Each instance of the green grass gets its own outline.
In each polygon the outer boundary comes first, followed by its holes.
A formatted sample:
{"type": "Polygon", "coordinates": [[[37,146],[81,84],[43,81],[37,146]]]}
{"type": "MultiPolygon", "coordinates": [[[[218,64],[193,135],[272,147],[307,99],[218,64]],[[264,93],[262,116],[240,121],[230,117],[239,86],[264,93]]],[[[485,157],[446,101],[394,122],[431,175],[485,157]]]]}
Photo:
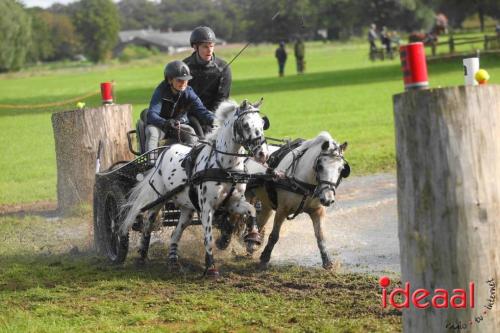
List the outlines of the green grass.
{"type": "MultiPolygon", "coordinates": [[[[339,141],[349,141],[350,145],[346,155],[351,165],[354,175],[394,170],[395,164],[392,96],[403,91],[402,76],[398,59],[372,63],[367,58],[367,44],[311,43],[306,48],[307,73],[302,76],[295,75],[294,60],[291,53],[286,68],[286,78],[277,78],[277,66],[273,54],[275,46],[269,45],[250,46],[232,65],[233,79],[232,97],[236,100],[266,98],[262,110],[270,117],[272,125],[267,135],[274,137],[313,137],[323,130],[327,130],[339,141]]],[[[24,72],[0,76],[0,104],[39,104],[66,100],[98,89],[100,81],[116,80],[117,103],[133,103],[135,117],[147,106],[151,93],[162,77],[163,66],[171,57],[160,56],[127,64],[113,64],[94,67],[85,66],[76,68],[64,63],[63,68],[55,70],[48,65],[29,69],[24,72]]],[[[54,142],[50,119],[52,111],[72,109],[73,105],[54,108],[0,109],[0,144],[2,151],[0,181],[0,205],[41,200],[54,200],[56,196],[56,174],[54,142]]],[[[463,84],[461,59],[428,64],[431,87],[463,84]]],[[[500,83],[500,60],[498,56],[489,55],[482,58],[481,65],[491,73],[491,83],[500,83]]],[[[220,47],[218,54],[229,60],[239,51],[239,47],[220,47]]],[[[88,106],[99,106],[99,95],[84,100],[88,106]]],[[[186,54],[175,56],[181,58],[186,54]]]]}
{"type": "Polygon", "coordinates": [[[400,312],[381,309],[380,290],[376,277],[358,274],[337,274],[316,269],[306,269],[290,266],[272,268],[262,272],[249,260],[226,260],[221,266],[222,278],[216,281],[201,278],[202,267],[192,261],[184,261],[184,272],[170,272],[162,257],[154,256],[149,265],[138,269],[130,259],[122,266],[114,266],[86,251],[86,222],[90,216],[53,221],[38,217],[29,216],[25,218],[0,217],[0,308],[0,332],[130,332],[197,331],[210,332],[233,331],[284,331],[395,332],[402,330],[400,312]]]}

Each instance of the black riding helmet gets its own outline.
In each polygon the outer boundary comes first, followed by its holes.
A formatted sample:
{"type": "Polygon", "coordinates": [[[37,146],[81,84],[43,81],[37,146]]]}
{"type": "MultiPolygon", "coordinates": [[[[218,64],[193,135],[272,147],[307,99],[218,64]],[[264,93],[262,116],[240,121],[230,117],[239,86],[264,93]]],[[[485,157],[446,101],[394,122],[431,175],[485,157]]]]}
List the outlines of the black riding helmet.
{"type": "Polygon", "coordinates": [[[215,43],[216,41],[216,37],[214,32],[211,28],[204,26],[200,26],[195,28],[192,32],[190,37],[190,41],[191,47],[196,44],[207,42],[211,42],[215,43]]]}
{"type": "Polygon", "coordinates": [[[182,80],[190,80],[193,78],[191,77],[189,68],[184,62],[177,60],[176,60],[167,64],[165,68],[164,73],[165,80],[179,79],[182,80]]]}

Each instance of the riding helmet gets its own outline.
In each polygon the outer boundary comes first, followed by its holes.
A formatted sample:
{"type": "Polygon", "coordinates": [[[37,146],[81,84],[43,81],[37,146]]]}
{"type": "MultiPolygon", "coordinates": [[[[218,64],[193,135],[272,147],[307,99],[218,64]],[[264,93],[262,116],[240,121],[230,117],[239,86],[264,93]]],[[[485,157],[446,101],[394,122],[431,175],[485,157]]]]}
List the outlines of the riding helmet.
{"type": "Polygon", "coordinates": [[[189,67],[182,61],[176,60],[167,64],[164,71],[164,76],[166,80],[171,79],[190,80],[193,78],[191,77],[189,67]]]}
{"type": "Polygon", "coordinates": [[[193,44],[197,44],[207,42],[211,42],[215,43],[216,41],[216,37],[214,31],[210,28],[206,26],[199,26],[194,29],[191,34],[190,39],[190,43],[193,48],[193,44]]]}

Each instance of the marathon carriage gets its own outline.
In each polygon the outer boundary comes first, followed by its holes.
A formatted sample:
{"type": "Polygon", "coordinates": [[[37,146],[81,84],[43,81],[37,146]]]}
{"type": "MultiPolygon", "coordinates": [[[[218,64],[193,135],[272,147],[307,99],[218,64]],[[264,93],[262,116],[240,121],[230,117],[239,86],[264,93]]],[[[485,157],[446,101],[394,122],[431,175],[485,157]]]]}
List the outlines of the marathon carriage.
{"type": "MultiPolygon", "coordinates": [[[[246,183],[250,176],[242,172],[228,172],[221,166],[220,161],[238,158],[243,171],[243,159],[251,155],[245,154],[229,153],[217,146],[218,140],[212,136],[211,141],[204,141],[189,151],[188,156],[194,155],[192,164],[198,156],[200,160],[209,150],[212,157],[206,157],[207,163],[213,157],[211,152],[215,152],[215,161],[222,171],[216,172],[198,172],[182,180],[187,184],[168,189],[167,194],[157,192],[156,200],[151,200],[150,193],[146,202],[140,202],[140,211],[134,206],[132,207],[135,223],[130,223],[130,212],[123,214],[122,209],[126,202],[131,199],[134,191],[145,183],[144,178],[156,173],[151,171],[154,167],[164,169],[168,161],[162,159],[183,145],[170,144],[145,152],[145,124],[146,110],[143,110],[136,129],[127,133],[130,151],[139,157],[131,161],[124,161],[116,163],[106,171],[96,173],[94,193],[94,238],[97,249],[115,263],[122,263],[127,256],[129,239],[128,229],[145,232],[149,219],[145,219],[138,213],[156,209],[161,205],[158,217],[162,225],[178,227],[180,217],[183,223],[187,222],[181,218],[182,212],[170,198],[180,196],[186,192],[187,185],[200,178],[200,194],[203,182],[203,194],[206,190],[205,182],[212,181],[214,187],[220,186],[220,182],[214,183],[220,179],[223,186],[232,182],[234,186],[222,193],[231,200],[224,200],[221,206],[210,213],[210,227],[205,226],[205,234],[209,230],[211,239],[211,225],[218,226],[227,220],[230,207],[232,212],[246,206],[245,212],[251,213],[256,230],[255,211],[251,205],[235,199],[232,194],[236,184],[246,183]],[[137,141],[138,151],[133,147],[133,141],[137,141]],[[125,233],[123,225],[127,228],[125,233]]],[[[234,103],[228,103],[230,111],[220,111],[232,115],[219,125],[229,138],[227,142],[237,146],[236,153],[243,146],[264,162],[268,155],[263,131],[268,125],[268,120],[259,116],[258,103],[253,105],[245,101],[239,107],[234,103]]],[[[197,209],[189,224],[200,225],[204,211],[197,209]]],[[[203,129],[195,118],[189,119],[200,139],[204,137],[203,129]]],[[[217,169],[217,166],[207,164],[207,168],[217,169]]],[[[145,250],[145,256],[150,243],[148,238],[145,250]]],[[[185,146],[181,150],[186,151],[189,149],[185,146]]],[[[182,169],[189,167],[182,164],[182,169]]],[[[244,187],[242,196],[244,200],[244,187]]],[[[217,134],[217,138],[223,134],[217,134]]],[[[225,147],[227,141],[223,141],[225,147]]]]}
{"type": "MultiPolygon", "coordinates": [[[[118,234],[121,218],[120,209],[125,202],[127,195],[136,183],[143,178],[145,173],[153,167],[158,157],[167,146],[168,140],[161,146],[146,153],[146,141],[145,132],[147,108],[141,112],[135,130],[128,131],[127,136],[129,149],[137,158],[131,161],[120,161],[116,163],[107,170],[103,171],[96,170],[96,175],[94,189],[94,241],[99,252],[107,256],[112,263],[120,263],[124,261],[127,255],[129,242],[128,236],[122,237],[118,234]]],[[[167,201],[160,215],[162,227],[176,227],[180,213],[171,201],[167,201]]],[[[191,116],[189,119],[199,137],[204,137],[204,132],[197,118],[191,116]]],[[[138,219],[137,223],[133,227],[133,231],[141,231],[142,221],[138,219]]],[[[192,220],[192,225],[201,225],[197,217],[192,220]]],[[[102,148],[98,148],[98,160],[102,148]]]]}

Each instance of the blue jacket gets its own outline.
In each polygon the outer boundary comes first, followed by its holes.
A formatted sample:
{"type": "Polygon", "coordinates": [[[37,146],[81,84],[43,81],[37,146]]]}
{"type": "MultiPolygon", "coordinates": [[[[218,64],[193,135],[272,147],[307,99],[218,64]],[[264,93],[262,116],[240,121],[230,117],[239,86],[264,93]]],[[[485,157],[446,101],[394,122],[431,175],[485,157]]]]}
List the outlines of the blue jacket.
{"type": "Polygon", "coordinates": [[[175,119],[182,123],[188,123],[188,115],[196,116],[202,125],[211,125],[214,119],[214,115],[206,109],[199,98],[190,86],[189,86],[183,91],[177,94],[173,93],[168,82],[162,81],[155,90],[151,99],[149,109],[147,115],[147,123],[163,128],[168,118],[169,119],[175,119]]]}

